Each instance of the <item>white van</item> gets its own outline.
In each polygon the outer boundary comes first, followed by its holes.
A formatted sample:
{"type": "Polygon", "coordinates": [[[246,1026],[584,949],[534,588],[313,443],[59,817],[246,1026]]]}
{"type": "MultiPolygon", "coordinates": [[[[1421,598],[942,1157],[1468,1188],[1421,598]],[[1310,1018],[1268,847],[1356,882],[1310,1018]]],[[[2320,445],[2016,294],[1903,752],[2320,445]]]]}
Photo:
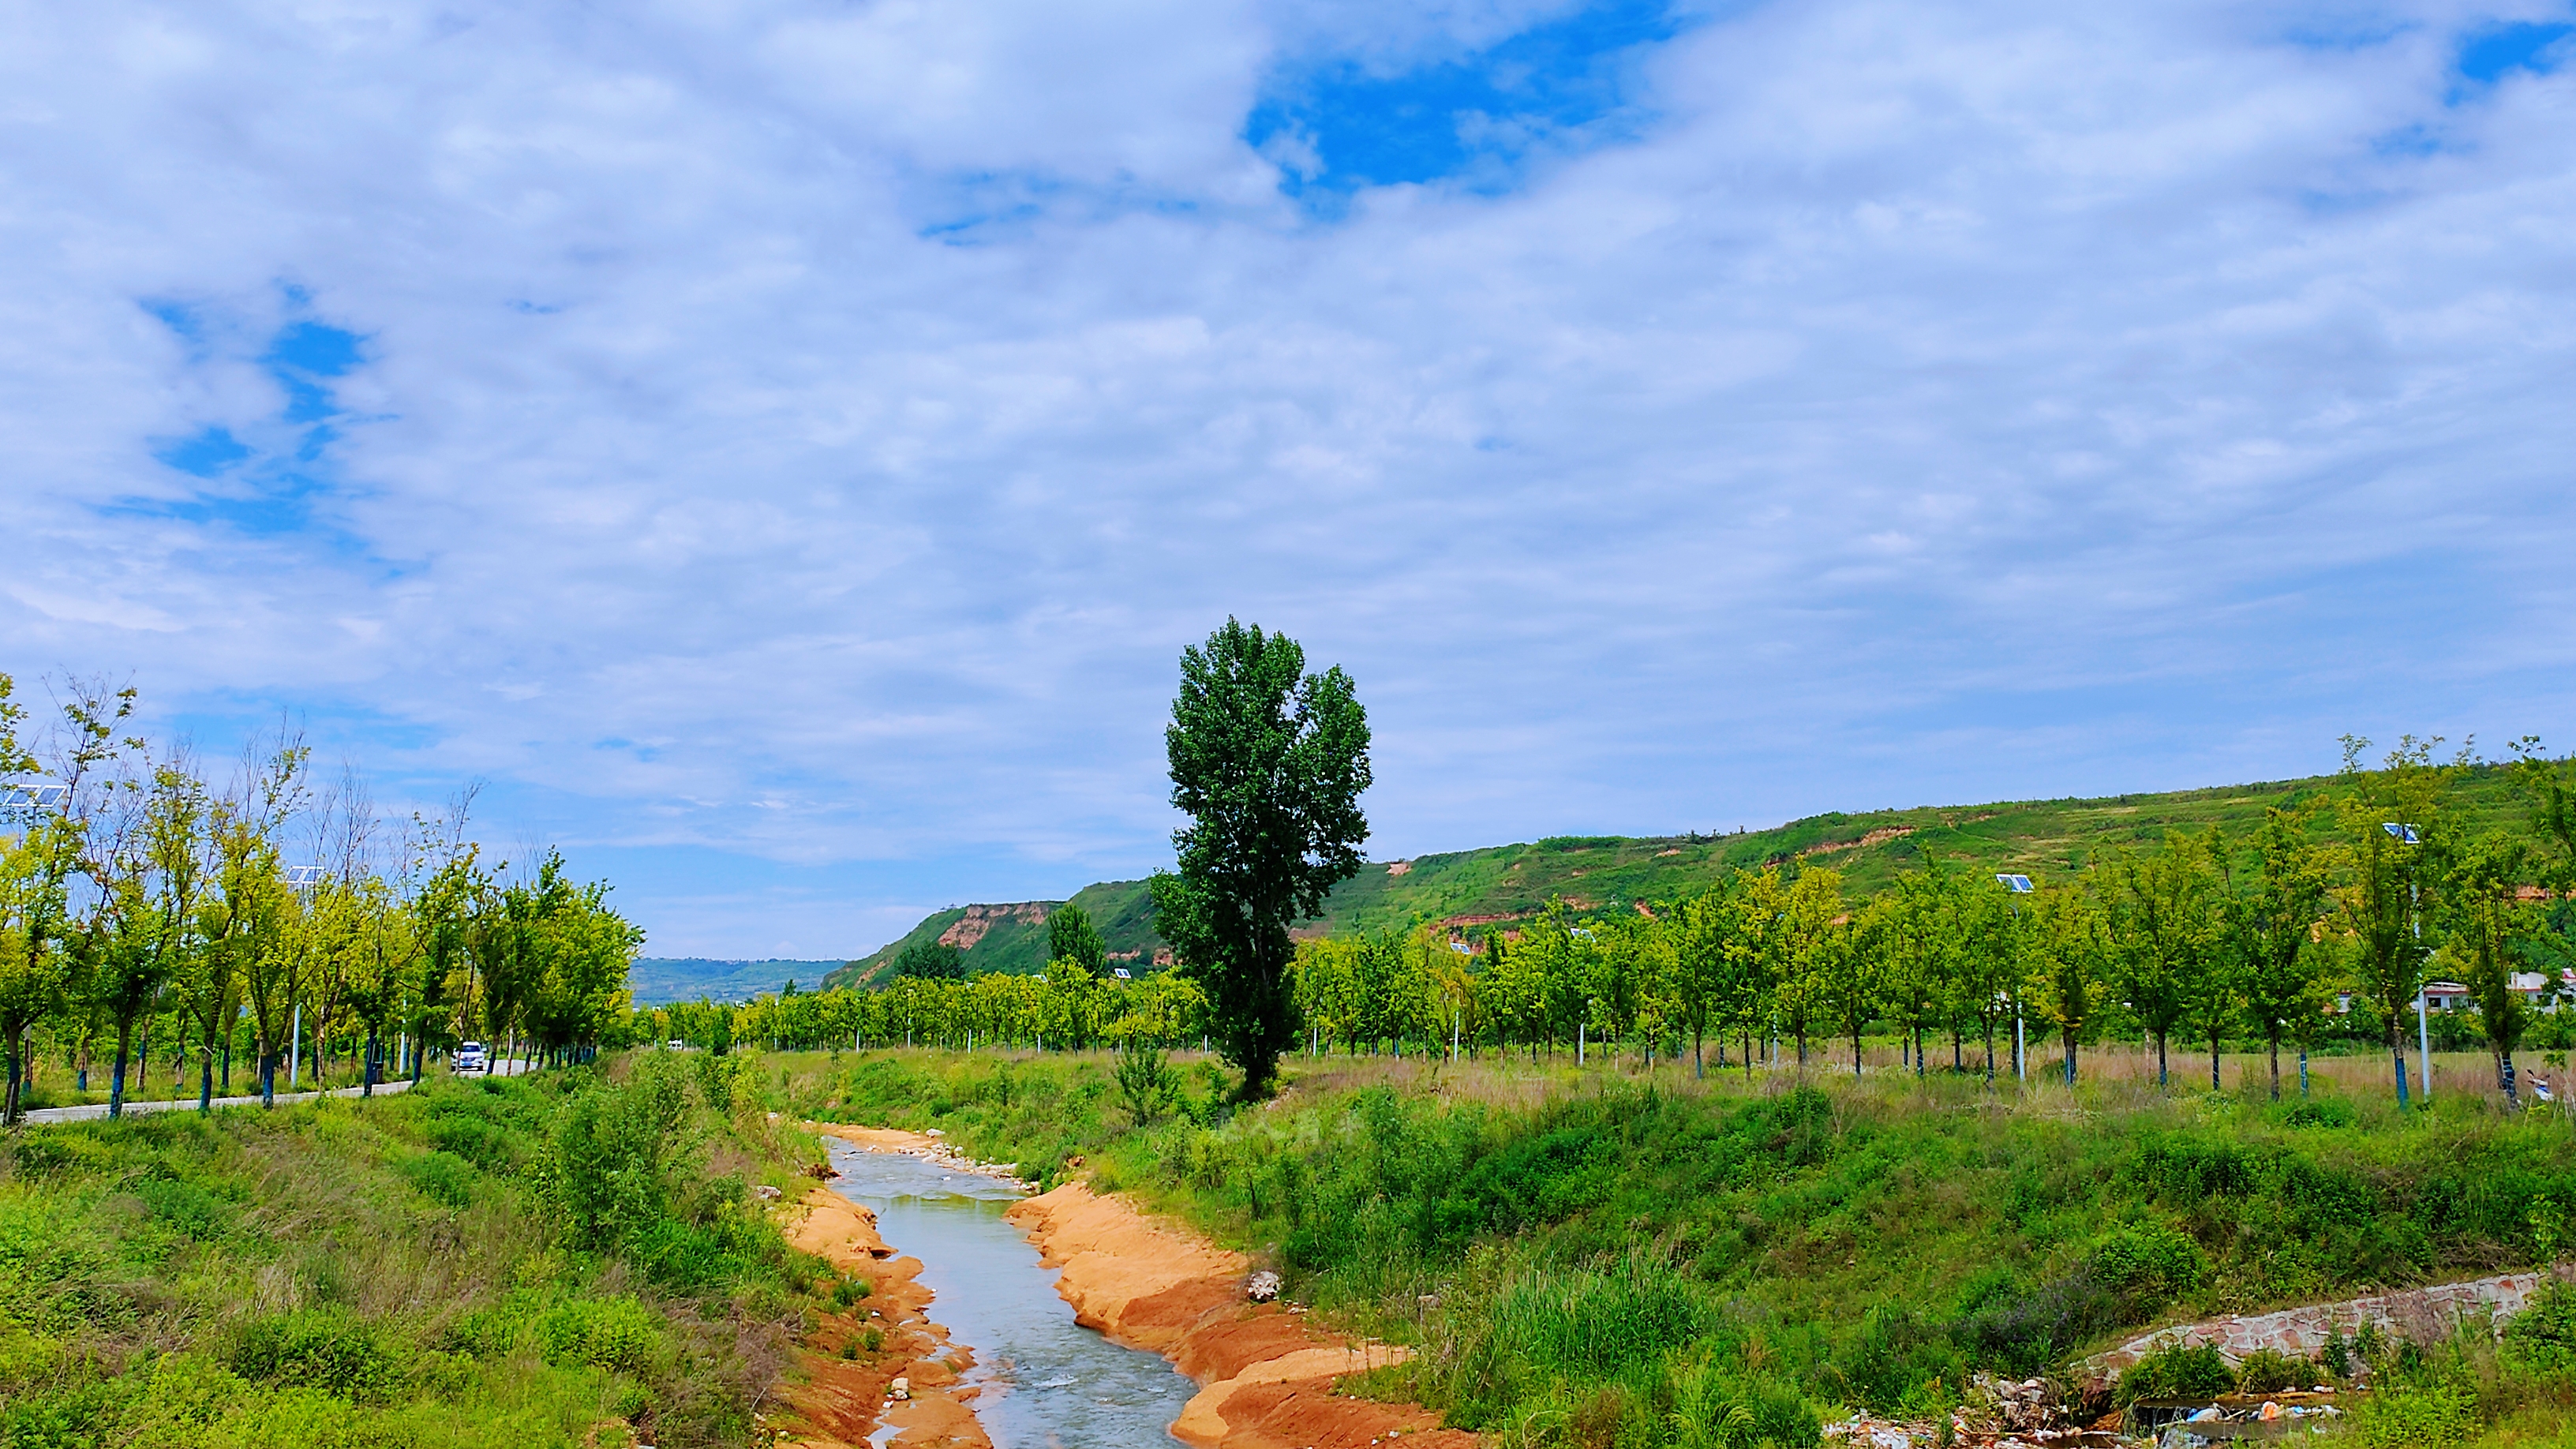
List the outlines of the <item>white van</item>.
{"type": "Polygon", "coordinates": [[[453,1070],[457,1072],[485,1072],[489,1070],[484,1044],[477,1042],[468,1041],[460,1043],[452,1059],[453,1070]]]}

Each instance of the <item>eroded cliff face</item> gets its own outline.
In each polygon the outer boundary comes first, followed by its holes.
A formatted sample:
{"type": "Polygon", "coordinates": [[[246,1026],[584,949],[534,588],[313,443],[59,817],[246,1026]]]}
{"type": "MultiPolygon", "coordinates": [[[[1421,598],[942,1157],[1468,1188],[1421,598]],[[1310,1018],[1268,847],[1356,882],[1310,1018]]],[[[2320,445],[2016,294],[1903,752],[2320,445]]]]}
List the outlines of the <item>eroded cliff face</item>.
{"type": "Polygon", "coordinates": [[[1248,1260],[1175,1226],[1150,1219],[1121,1197],[1096,1195],[1084,1184],[1072,1183],[1014,1205],[1007,1217],[1028,1232],[1048,1265],[1060,1268],[1058,1291],[1075,1310],[1077,1321],[1130,1345],[1164,1354],[1202,1386],[1172,1429],[1181,1438],[1204,1449],[1326,1449],[1377,1443],[1391,1435],[1438,1449],[1471,1449],[1477,1436],[1441,1427],[1437,1416],[1419,1407],[1334,1397],[1335,1377],[1399,1360],[1403,1350],[1349,1340],[1311,1328],[1294,1308],[1245,1301],[1248,1260]]]}
{"type": "Polygon", "coordinates": [[[939,944],[970,951],[998,922],[1017,920],[1033,926],[1045,924],[1051,910],[1051,903],[1043,902],[968,905],[960,919],[950,925],[939,937],[939,944]]]}

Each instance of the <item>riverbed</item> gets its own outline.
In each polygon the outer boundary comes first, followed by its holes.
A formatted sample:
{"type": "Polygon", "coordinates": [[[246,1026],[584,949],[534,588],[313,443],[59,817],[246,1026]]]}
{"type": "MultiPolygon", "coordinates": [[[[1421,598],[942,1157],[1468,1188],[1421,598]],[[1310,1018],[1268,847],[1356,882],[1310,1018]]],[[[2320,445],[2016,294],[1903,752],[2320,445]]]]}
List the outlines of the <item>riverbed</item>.
{"type": "Polygon", "coordinates": [[[1001,1214],[1023,1195],[1010,1184],[901,1153],[866,1151],[836,1140],[829,1143],[836,1192],[875,1211],[882,1240],[926,1265],[918,1280],[935,1295],[928,1314],[975,1360],[962,1379],[976,1390],[971,1406],[997,1449],[1124,1449],[1128,1446],[1177,1443],[1168,1430],[1197,1387],[1158,1355],[1125,1348],[1075,1323],[1072,1308],[1056,1293],[1056,1270],[1041,1266],[1038,1251],[1001,1214]]]}

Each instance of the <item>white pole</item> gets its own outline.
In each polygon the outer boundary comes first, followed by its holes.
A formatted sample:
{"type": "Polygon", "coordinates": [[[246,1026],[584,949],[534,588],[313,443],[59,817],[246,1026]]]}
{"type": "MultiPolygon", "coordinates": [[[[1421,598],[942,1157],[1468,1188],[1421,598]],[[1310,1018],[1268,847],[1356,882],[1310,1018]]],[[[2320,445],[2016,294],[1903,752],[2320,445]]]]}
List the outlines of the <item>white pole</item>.
{"type": "Polygon", "coordinates": [[[1584,1066],[1586,1050],[1586,1037],[1588,1022],[1578,1022],[1578,1067],[1584,1066]]]}
{"type": "Polygon", "coordinates": [[[2015,1032],[2015,1057],[2017,1078],[2026,1084],[2027,1078],[2027,1070],[2024,1019],[2017,1008],[2015,1032]]]}
{"type": "Polygon", "coordinates": [[[2419,991],[2417,1003],[2419,1022],[2419,1061],[2421,1065],[2421,1085],[2424,1104],[2429,1107],[2432,1095],[2429,1056],[2429,1032],[2425,994],[2419,991]]]}
{"type": "Polygon", "coordinates": [[[294,1007],[290,1032],[290,1090],[294,1089],[300,1077],[300,1002],[294,1007]]]}

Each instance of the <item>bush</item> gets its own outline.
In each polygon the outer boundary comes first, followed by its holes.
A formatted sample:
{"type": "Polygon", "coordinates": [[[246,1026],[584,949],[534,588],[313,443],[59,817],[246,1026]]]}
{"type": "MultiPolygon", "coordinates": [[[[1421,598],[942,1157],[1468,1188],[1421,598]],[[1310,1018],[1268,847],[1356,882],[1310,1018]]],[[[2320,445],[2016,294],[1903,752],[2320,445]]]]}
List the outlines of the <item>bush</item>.
{"type": "Polygon", "coordinates": [[[434,1150],[404,1163],[398,1169],[410,1184],[425,1196],[450,1208],[463,1209],[472,1203],[478,1175],[473,1165],[463,1158],[445,1151],[434,1150]]]}
{"type": "Polygon", "coordinates": [[[359,1403],[388,1402],[404,1384],[403,1349],[382,1337],[375,1328],[328,1310],[253,1319],[239,1329],[227,1364],[236,1375],[255,1382],[290,1384],[359,1403]]]}
{"type": "Polygon", "coordinates": [[[2420,1449],[2465,1442],[2477,1431],[2476,1405],[2471,1395],[2453,1384],[2386,1387],[2356,1401],[2351,1412],[2353,1434],[2366,1449],[2420,1449]]]}
{"type": "Polygon", "coordinates": [[[2152,1350],[2121,1375],[2116,1398],[2122,1405],[2144,1399],[2190,1399],[2214,1397],[2234,1390],[2238,1378],[2216,1346],[2208,1343],[2187,1346],[2177,1341],[2152,1350]]]}
{"type": "Polygon", "coordinates": [[[2104,1286],[2131,1299],[2135,1309],[2148,1310],[2198,1287],[2207,1272],[2206,1260],[2197,1245],[2183,1235],[2159,1224],[2117,1230],[2098,1241],[2087,1260],[2086,1271],[2104,1286]]]}
{"type": "Polygon", "coordinates": [[[1149,1042],[1132,1039],[1122,1044],[1116,1062],[1116,1081],[1128,1113],[1138,1124],[1150,1126],[1169,1114],[1180,1095],[1180,1075],[1171,1068],[1162,1049],[1149,1042]]]}
{"type": "Polygon", "coordinates": [[[658,1353],[662,1339],[658,1318],[630,1294],[563,1302],[539,1317],[534,1327],[535,1337],[550,1362],[583,1364],[627,1372],[641,1371],[658,1353]]]}
{"type": "Polygon", "coordinates": [[[2312,1385],[2317,1379],[2318,1368],[2310,1359],[2290,1357],[2267,1347],[2252,1352],[2239,1364],[2236,1377],[2236,1390],[2246,1394],[2263,1394],[2312,1385]]]}
{"type": "Polygon", "coordinates": [[[2507,1323],[2501,1336],[2507,1356],[2540,1372],[2551,1374],[2576,1374],[2576,1286],[2553,1282],[2536,1293],[2521,1313],[2507,1323]]]}

